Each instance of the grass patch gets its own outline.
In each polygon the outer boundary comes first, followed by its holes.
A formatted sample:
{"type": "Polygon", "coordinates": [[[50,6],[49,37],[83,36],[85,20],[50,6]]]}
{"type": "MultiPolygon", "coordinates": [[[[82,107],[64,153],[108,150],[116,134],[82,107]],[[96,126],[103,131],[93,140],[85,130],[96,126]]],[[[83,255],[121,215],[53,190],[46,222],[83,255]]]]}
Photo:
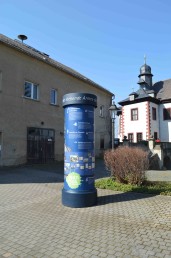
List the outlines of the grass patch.
{"type": "Polygon", "coordinates": [[[116,191],[129,192],[146,193],[151,194],[164,195],[171,196],[171,183],[159,182],[150,182],[148,181],[144,182],[144,184],[140,186],[128,184],[124,184],[116,182],[114,179],[115,178],[103,178],[105,179],[96,180],[95,184],[96,188],[104,189],[108,189],[116,191]]]}

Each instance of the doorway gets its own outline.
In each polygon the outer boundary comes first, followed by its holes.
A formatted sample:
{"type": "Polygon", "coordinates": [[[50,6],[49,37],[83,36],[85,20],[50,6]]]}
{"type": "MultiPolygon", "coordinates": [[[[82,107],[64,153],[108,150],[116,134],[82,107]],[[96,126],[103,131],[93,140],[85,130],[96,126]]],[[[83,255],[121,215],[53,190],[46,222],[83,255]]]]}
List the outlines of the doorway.
{"type": "Polygon", "coordinates": [[[29,127],[27,130],[27,159],[28,163],[47,163],[54,162],[54,152],[55,136],[55,132],[53,129],[49,129],[29,127]]]}

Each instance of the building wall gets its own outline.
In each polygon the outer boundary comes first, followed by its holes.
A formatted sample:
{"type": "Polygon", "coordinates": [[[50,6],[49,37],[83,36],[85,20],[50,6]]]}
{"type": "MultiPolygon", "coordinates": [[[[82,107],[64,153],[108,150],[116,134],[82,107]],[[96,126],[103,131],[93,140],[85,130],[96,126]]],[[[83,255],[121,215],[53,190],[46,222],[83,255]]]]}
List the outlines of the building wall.
{"type": "Polygon", "coordinates": [[[165,104],[161,104],[159,108],[160,126],[159,124],[160,130],[160,140],[163,142],[171,142],[171,120],[164,120],[163,117],[163,109],[166,108],[171,108],[171,103],[163,103],[165,104]]]}
{"type": "Polygon", "coordinates": [[[167,103],[161,104],[160,105],[150,102],[142,102],[140,103],[133,104],[131,105],[127,105],[122,107],[122,115],[120,118],[120,130],[119,135],[120,141],[122,141],[124,136],[128,137],[128,133],[133,133],[134,135],[134,142],[136,142],[136,133],[141,132],[143,133],[143,140],[147,140],[151,137],[149,136],[154,136],[155,131],[162,142],[171,142],[171,120],[164,120],[163,117],[163,109],[166,108],[170,108],[171,110],[171,103],[167,103]],[[131,109],[133,109],[134,108],[138,108],[139,119],[136,121],[131,121],[131,109]],[[153,120],[152,113],[152,109],[156,107],[156,120],[153,120]]]}
{"type": "Polygon", "coordinates": [[[158,136],[158,138],[160,138],[159,125],[159,107],[158,105],[154,103],[150,103],[150,135],[148,136],[154,136],[154,132],[156,132],[158,136]],[[153,120],[152,113],[152,109],[155,108],[156,108],[156,120],[153,120]]]}
{"type": "Polygon", "coordinates": [[[111,94],[71,76],[49,65],[34,58],[2,44],[0,44],[0,119],[0,144],[1,148],[0,161],[0,165],[13,165],[25,163],[27,160],[27,128],[30,127],[47,128],[55,130],[55,160],[63,160],[63,130],[64,120],[62,102],[62,98],[64,94],[74,92],[83,92],[95,94],[97,96],[98,106],[95,112],[95,134],[96,138],[95,145],[96,154],[97,156],[101,153],[100,146],[100,137],[104,136],[105,142],[105,148],[107,148],[110,140],[110,120],[108,112],[111,102],[111,94]],[[39,85],[39,101],[29,99],[24,97],[24,82],[26,81],[32,82],[39,85]],[[58,105],[50,105],[50,90],[53,88],[58,91],[58,105]],[[104,106],[104,116],[100,117],[100,105],[104,106]]]}
{"type": "Polygon", "coordinates": [[[148,140],[151,135],[155,136],[154,135],[154,132],[157,132],[158,137],[160,137],[159,128],[159,116],[160,116],[159,112],[159,108],[157,104],[149,102],[145,101],[147,102],[136,103],[136,104],[129,105],[122,107],[122,116],[120,120],[120,126],[121,130],[120,135],[120,140],[122,140],[124,135],[128,137],[128,133],[133,133],[134,135],[134,142],[136,142],[136,134],[139,133],[143,133],[143,140],[148,140]],[[133,108],[138,108],[138,120],[136,121],[131,121],[131,109],[135,109],[133,108]],[[152,113],[152,109],[156,107],[156,120],[153,120],[152,113]]]}
{"type": "Polygon", "coordinates": [[[138,103],[132,104],[122,107],[122,116],[120,120],[121,129],[119,137],[120,139],[120,141],[122,141],[124,136],[127,136],[128,138],[128,133],[133,133],[134,137],[134,142],[136,142],[137,137],[137,133],[142,133],[143,137],[143,140],[147,140],[149,136],[150,132],[149,130],[150,126],[149,109],[150,107],[148,102],[141,102],[143,103],[138,103]],[[131,120],[131,109],[135,109],[137,108],[138,110],[138,120],[132,121],[131,120]]]}

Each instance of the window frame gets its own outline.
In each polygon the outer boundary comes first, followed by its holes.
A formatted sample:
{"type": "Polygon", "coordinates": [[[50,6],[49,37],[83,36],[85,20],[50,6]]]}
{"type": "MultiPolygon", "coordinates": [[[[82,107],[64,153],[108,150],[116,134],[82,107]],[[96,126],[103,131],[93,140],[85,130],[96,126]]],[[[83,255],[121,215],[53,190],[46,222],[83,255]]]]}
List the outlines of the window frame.
{"type": "Polygon", "coordinates": [[[55,107],[58,103],[58,99],[57,101],[58,95],[58,91],[55,89],[53,87],[50,91],[50,103],[51,105],[55,105],[55,107]],[[52,92],[54,92],[54,97],[53,95],[54,100],[53,98],[54,101],[52,101],[52,92]]]}
{"type": "Polygon", "coordinates": [[[137,121],[138,119],[138,108],[132,108],[131,111],[131,121],[137,121]],[[136,114],[133,114],[134,111],[136,111],[136,114]],[[135,120],[135,118],[136,118],[136,119],[135,120]]]}
{"type": "Polygon", "coordinates": [[[40,137],[44,137],[46,139],[50,139],[55,140],[55,130],[53,129],[47,128],[31,127],[27,127],[27,139],[31,139],[35,137],[35,136],[40,137]]]}
{"type": "Polygon", "coordinates": [[[156,120],[155,121],[157,120],[157,111],[155,107],[152,107],[152,120],[156,120]]]}
{"type": "Polygon", "coordinates": [[[137,142],[141,142],[143,139],[143,133],[141,132],[137,132],[136,135],[137,142]],[[140,140],[139,139],[138,135],[141,135],[140,140]]]}
{"type": "Polygon", "coordinates": [[[33,83],[29,81],[25,81],[24,86],[24,96],[25,98],[35,100],[39,100],[39,85],[35,83],[33,83]],[[26,93],[26,84],[30,85],[30,96],[27,96],[26,93]],[[36,90],[36,97],[34,96],[35,94],[35,88],[36,90]]]}
{"type": "Polygon", "coordinates": [[[100,137],[100,150],[104,150],[105,146],[105,141],[104,137],[100,137]]]}
{"type": "Polygon", "coordinates": [[[100,111],[99,114],[100,112],[100,117],[104,117],[104,105],[101,105],[100,107],[100,111]]]}
{"type": "Polygon", "coordinates": [[[158,138],[158,132],[154,132],[154,140],[157,140],[158,138]]]}
{"type": "Polygon", "coordinates": [[[128,138],[129,142],[134,142],[134,134],[132,133],[128,133],[128,138]],[[133,137],[130,137],[131,136],[133,137]]]}
{"type": "Polygon", "coordinates": [[[163,108],[163,120],[171,120],[171,108],[163,108]]]}

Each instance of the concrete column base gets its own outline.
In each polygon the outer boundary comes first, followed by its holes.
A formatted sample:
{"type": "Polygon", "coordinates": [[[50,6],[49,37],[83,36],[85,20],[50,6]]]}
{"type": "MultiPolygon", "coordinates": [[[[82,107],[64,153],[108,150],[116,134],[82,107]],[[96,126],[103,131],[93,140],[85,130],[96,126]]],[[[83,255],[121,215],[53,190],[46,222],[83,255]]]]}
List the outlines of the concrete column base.
{"type": "Polygon", "coordinates": [[[66,191],[63,187],[62,192],[62,204],[65,206],[76,208],[88,207],[96,205],[97,201],[97,190],[95,189],[91,191],[82,191],[78,192],[70,191],[66,191]]]}

